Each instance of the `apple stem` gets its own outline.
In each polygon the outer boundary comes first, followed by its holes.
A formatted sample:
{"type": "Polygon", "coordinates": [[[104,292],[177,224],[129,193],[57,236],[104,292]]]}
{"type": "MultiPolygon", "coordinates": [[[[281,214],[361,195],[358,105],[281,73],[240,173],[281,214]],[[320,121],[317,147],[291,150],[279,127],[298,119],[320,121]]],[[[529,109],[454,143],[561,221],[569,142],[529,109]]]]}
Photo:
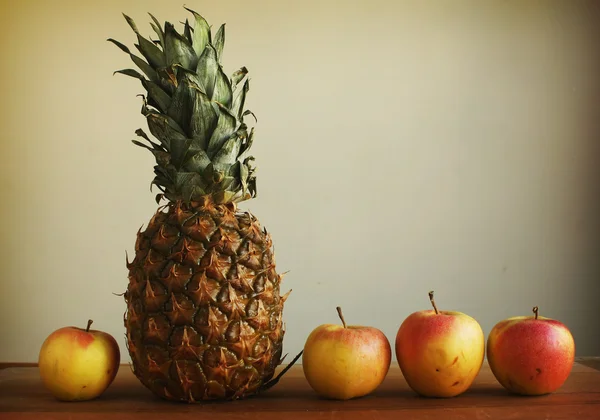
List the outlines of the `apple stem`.
{"type": "Polygon", "coordinates": [[[436,314],[440,314],[439,313],[438,309],[434,300],[434,293],[435,292],[431,291],[429,293],[429,298],[432,305],[434,309],[436,314]]]}
{"type": "Polygon", "coordinates": [[[534,306],[532,310],[533,310],[535,317],[534,319],[538,319],[539,310],[538,306],[534,306]]]}
{"type": "Polygon", "coordinates": [[[336,309],[338,313],[339,317],[341,320],[344,328],[348,328],[347,327],[345,320],[343,316],[341,307],[337,306],[336,309]]]}
{"type": "Polygon", "coordinates": [[[88,332],[89,332],[89,330],[93,322],[93,320],[89,319],[87,323],[87,326],[85,331],[88,332]]]}

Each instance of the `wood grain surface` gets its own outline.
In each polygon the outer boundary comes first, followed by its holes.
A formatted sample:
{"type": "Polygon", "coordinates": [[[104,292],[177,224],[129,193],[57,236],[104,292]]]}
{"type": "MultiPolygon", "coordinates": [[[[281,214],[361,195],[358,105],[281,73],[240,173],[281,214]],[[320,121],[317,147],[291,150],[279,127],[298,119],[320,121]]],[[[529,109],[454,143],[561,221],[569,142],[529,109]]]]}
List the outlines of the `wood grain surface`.
{"type": "Polygon", "coordinates": [[[74,403],[57,401],[42,387],[37,367],[10,367],[0,370],[0,419],[164,419],[259,419],[263,420],[280,419],[385,419],[443,420],[494,419],[556,419],[573,420],[600,419],[600,371],[585,365],[598,366],[598,362],[582,360],[575,364],[571,375],[562,388],[553,394],[540,397],[525,397],[510,395],[497,382],[485,364],[475,382],[466,394],[450,399],[430,399],[417,397],[408,387],[397,366],[393,363],[386,380],[372,395],[348,401],[329,401],[317,397],[308,385],[299,366],[294,366],[276,387],[261,395],[241,401],[197,404],[173,403],[156,398],[140,384],[126,365],[122,366],[115,381],[103,395],[92,401],[74,403]]]}

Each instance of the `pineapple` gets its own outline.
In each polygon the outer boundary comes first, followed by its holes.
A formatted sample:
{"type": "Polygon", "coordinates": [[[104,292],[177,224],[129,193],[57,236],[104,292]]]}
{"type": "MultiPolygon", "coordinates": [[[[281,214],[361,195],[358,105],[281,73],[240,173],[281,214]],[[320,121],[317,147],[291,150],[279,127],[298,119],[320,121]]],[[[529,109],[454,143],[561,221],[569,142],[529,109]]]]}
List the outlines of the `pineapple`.
{"type": "Polygon", "coordinates": [[[281,363],[284,326],[281,317],[286,296],[280,296],[281,275],[276,272],[271,237],[252,214],[237,209],[237,203],[256,196],[255,159],[248,154],[255,133],[244,121],[253,112],[243,109],[249,85],[245,66],[227,77],[220,63],[225,37],[225,25],[221,26],[213,35],[205,18],[188,8],[193,17],[192,24],[187,19],[181,34],[167,21],[163,28],[152,14],[151,25],[157,36],[155,41],[144,38],[131,18],[124,17],[137,36],[137,48],[144,58],[134,54],[123,44],[113,39],[108,39],[128,55],[140,70],[126,69],[115,72],[139,79],[145,90],[141,112],[145,117],[153,140],[141,129],[135,130],[140,140],[133,140],[134,144],[148,149],[155,157],[153,184],[161,191],[156,197],[157,204],[165,200],[143,230],[138,231],[133,262],[128,260],[129,283],[124,296],[127,307],[124,318],[127,345],[135,375],[152,392],[165,399],[191,402],[214,399],[235,399],[250,396],[275,384],[279,377],[273,379],[276,367],[281,363]]]}

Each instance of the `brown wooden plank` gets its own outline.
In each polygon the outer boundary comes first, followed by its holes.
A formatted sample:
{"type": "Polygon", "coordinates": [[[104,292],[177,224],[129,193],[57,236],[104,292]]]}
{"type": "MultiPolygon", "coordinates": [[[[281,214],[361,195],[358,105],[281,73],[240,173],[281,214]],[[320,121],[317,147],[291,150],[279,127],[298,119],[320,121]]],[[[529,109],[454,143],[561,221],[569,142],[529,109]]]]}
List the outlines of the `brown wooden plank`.
{"type": "Polygon", "coordinates": [[[454,420],[487,419],[534,420],[538,419],[561,420],[598,420],[600,413],[597,406],[592,405],[582,406],[574,404],[557,407],[548,406],[542,409],[534,407],[525,407],[519,410],[509,407],[500,407],[436,409],[423,408],[414,410],[390,411],[378,411],[373,409],[364,411],[298,412],[263,412],[259,411],[228,413],[212,413],[206,415],[201,407],[196,406],[185,412],[162,413],[149,413],[111,412],[109,418],[105,413],[81,412],[69,417],[69,413],[14,413],[0,414],[0,419],[21,420],[62,420],[66,419],[89,420],[104,420],[108,418],[112,420],[162,420],[166,419],[173,420],[205,419],[218,420],[307,420],[318,419],[339,420],[396,420],[400,419],[423,420],[454,420]]]}
{"type": "Polygon", "coordinates": [[[282,380],[279,385],[263,395],[242,401],[193,405],[163,401],[155,397],[138,382],[126,365],[121,368],[115,381],[107,391],[96,400],[78,403],[66,403],[57,401],[42,387],[37,368],[8,368],[0,371],[0,418],[31,419],[60,419],[73,417],[83,419],[112,418],[119,419],[164,418],[168,414],[170,419],[182,418],[201,413],[217,419],[302,419],[320,417],[332,419],[396,419],[402,413],[415,420],[430,419],[461,419],[510,418],[516,420],[534,418],[561,419],[600,419],[600,372],[577,363],[565,385],[554,394],[540,397],[521,397],[508,394],[496,381],[488,367],[484,366],[476,381],[468,392],[458,397],[450,399],[427,399],[418,397],[409,389],[398,368],[393,365],[384,383],[370,396],[349,401],[330,401],[318,398],[310,388],[303,376],[301,366],[295,366],[282,380]]]}

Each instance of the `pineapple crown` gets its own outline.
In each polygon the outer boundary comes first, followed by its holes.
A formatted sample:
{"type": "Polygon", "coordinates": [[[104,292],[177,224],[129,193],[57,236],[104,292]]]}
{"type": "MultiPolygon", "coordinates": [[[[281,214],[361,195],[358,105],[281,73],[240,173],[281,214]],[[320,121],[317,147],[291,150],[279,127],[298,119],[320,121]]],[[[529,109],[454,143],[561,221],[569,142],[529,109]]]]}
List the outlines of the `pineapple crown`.
{"type": "Polygon", "coordinates": [[[162,192],[156,195],[157,204],[163,198],[172,201],[197,201],[208,197],[216,203],[239,202],[256,196],[255,168],[252,164],[254,157],[247,155],[252,143],[254,131],[244,123],[244,117],[251,115],[256,119],[252,112],[243,108],[249,87],[248,70],[243,66],[229,77],[225,74],[220,63],[225,41],[225,24],[221,25],[213,37],[207,21],[200,14],[186,8],[194,17],[192,26],[186,18],[182,35],[167,21],[162,29],[157,19],[151,14],[151,26],[159,39],[153,40],[143,38],[132,18],[123,15],[137,36],[138,43],[134,45],[145,59],[132,53],[127,46],[111,38],[107,39],[128,54],[133,62],[142,72],[132,69],[119,70],[115,72],[139,79],[146,92],[143,96],[142,113],[146,118],[150,132],[159,142],[152,141],[142,129],[136,130],[136,134],[148,144],[134,139],[133,144],[149,149],[157,160],[154,169],[155,176],[152,182],[162,192]],[[244,80],[243,87],[237,87],[244,80]]]}

